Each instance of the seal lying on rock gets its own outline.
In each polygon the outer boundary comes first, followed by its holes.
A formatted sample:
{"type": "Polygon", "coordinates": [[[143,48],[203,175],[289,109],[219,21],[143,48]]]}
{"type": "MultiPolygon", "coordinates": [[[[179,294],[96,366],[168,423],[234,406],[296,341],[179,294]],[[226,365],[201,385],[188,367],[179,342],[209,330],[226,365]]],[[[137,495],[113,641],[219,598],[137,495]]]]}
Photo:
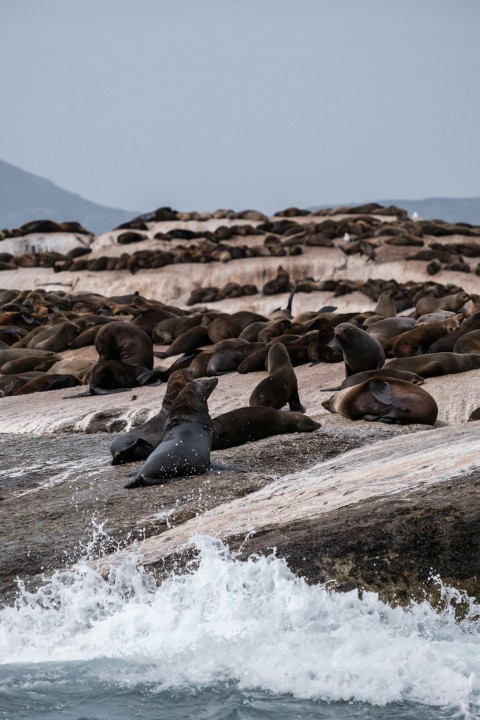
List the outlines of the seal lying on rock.
{"type": "Polygon", "coordinates": [[[352,420],[362,419],[387,423],[408,424],[413,423],[434,424],[437,418],[438,410],[437,404],[433,397],[421,387],[399,379],[384,377],[372,378],[366,381],[338,392],[322,404],[330,412],[338,413],[352,420]]]}
{"type": "Polygon", "coordinates": [[[190,382],[186,385],[175,400],[169,413],[162,441],[150,456],[133,479],[124,486],[129,489],[145,485],[160,484],[171,478],[188,475],[200,474],[206,471],[210,464],[210,454],[213,430],[213,423],[209,414],[207,400],[219,381],[217,377],[190,382]]]}
{"type": "Polygon", "coordinates": [[[261,407],[242,407],[218,416],[213,419],[213,429],[212,450],[224,449],[241,445],[251,441],[255,441],[276,435],[300,432],[312,432],[320,427],[320,423],[307,416],[297,412],[284,412],[271,407],[261,407]]]}
{"type": "Polygon", "coordinates": [[[113,457],[112,465],[146,459],[160,443],[162,439],[166,422],[173,403],[181,391],[188,383],[193,381],[193,373],[188,369],[178,369],[169,378],[160,412],[148,421],[128,432],[121,434],[114,439],[110,446],[110,451],[113,457]]]}

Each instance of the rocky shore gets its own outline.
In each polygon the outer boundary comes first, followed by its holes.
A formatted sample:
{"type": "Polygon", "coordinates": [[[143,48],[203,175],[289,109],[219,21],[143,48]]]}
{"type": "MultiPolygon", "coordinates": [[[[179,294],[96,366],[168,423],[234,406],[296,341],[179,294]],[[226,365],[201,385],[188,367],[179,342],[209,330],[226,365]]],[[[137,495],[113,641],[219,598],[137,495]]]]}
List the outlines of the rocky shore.
{"type": "MultiPolygon", "coordinates": [[[[135,554],[159,577],[194,557],[192,539],[197,533],[219,537],[242,555],[269,552],[273,546],[295,572],[314,582],[328,582],[340,590],[374,590],[392,604],[439,595],[435,576],[480,600],[480,422],[467,422],[471,412],[480,406],[480,370],[428,378],[423,386],[439,404],[437,425],[387,425],[330,414],[322,406],[345,376],[343,362],[296,367],[300,396],[309,416],[320,422],[321,428],[313,433],[278,436],[211,454],[216,469],[195,478],[183,478],[158,486],[127,491],[123,486],[138,464],[111,467],[109,449],[112,434],[142,423],[160,409],[165,386],[140,387],[123,394],[77,398],[78,388],[0,398],[0,499],[3,551],[0,566],[0,593],[3,601],[12,601],[18,576],[31,588],[53,571],[86,556],[103,574],[114,573],[124,559],[135,554]]],[[[335,290],[317,289],[295,295],[296,313],[334,303],[339,312],[371,312],[376,303],[359,289],[369,278],[402,283],[430,281],[424,260],[405,260],[414,247],[385,245],[387,236],[375,235],[376,257],[347,252],[343,234],[328,247],[306,245],[298,256],[248,257],[227,262],[173,264],[157,269],[70,272],[44,268],[5,269],[0,274],[0,288],[90,291],[109,296],[134,292],[185,308],[193,288],[251,283],[261,287],[275,277],[280,262],[295,282],[308,278],[336,281],[335,290]],[[336,294],[339,282],[351,283],[350,292],[336,294]]],[[[249,395],[264,373],[223,375],[209,401],[211,417],[248,404],[249,395]]],[[[248,222],[256,228],[263,220],[243,217],[147,221],[141,245],[173,242],[153,237],[160,231],[189,228],[196,232],[248,222]]],[[[214,308],[226,312],[246,309],[267,314],[287,301],[288,291],[273,297],[260,293],[218,301],[214,308]]],[[[476,294],[480,281],[474,271],[478,260],[470,257],[470,273],[442,268],[433,277],[436,282],[476,294]]],[[[117,242],[120,230],[89,240],[93,255],[120,255],[126,248],[117,242]]],[[[29,248],[55,247],[54,232],[29,238],[29,248]]],[[[468,231],[441,240],[474,245],[480,241],[468,231]]],[[[61,352],[62,357],[80,356],[95,360],[93,346],[61,352]]],[[[65,246],[57,234],[58,252],[69,252],[76,241],[69,235],[65,246]]],[[[23,253],[27,245],[18,237],[5,238],[10,254],[17,241],[23,253]]],[[[258,235],[240,236],[242,244],[258,244],[258,235]]],[[[300,225],[312,221],[312,215],[291,216],[300,225]]],[[[438,237],[424,233],[425,246],[438,243],[438,237]]],[[[328,218],[353,220],[351,214],[336,213],[328,218]]],[[[389,223],[396,215],[376,215],[389,223]]]]}

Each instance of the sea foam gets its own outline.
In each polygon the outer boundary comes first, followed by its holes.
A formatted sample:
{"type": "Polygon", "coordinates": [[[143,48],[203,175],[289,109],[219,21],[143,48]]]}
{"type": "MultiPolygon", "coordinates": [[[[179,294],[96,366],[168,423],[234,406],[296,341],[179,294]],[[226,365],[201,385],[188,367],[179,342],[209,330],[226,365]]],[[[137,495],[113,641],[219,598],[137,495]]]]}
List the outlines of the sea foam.
{"type": "MultiPolygon", "coordinates": [[[[27,592],[21,584],[15,606],[0,609],[0,661],[3,665],[84,662],[97,661],[104,681],[126,686],[147,685],[160,691],[184,687],[210,687],[220,683],[233,683],[241,690],[259,689],[277,694],[289,693],[298,698],[337,701],[359,701],[379,705],[401,701],[459,709],[468,715],[480,708],[480,607],[467,598],[467,616],[458,622],[449,603],[438,613],[426,601],[404,608],[387,606],[373,592],[336,592],[323,585],[312,586],[294,575],[274,552],[265,557],[253,556],[241,562],[218,540],[200,536],[195,539],[201,560],[187,574],[173,574],[159,586],[135,558],[131,558],[105,580],[84,561],[55,575],[34,593],[27,592]]],[[[450,596],[462,599],[457,591],[441,588],[447,602],[450,596]]]]}

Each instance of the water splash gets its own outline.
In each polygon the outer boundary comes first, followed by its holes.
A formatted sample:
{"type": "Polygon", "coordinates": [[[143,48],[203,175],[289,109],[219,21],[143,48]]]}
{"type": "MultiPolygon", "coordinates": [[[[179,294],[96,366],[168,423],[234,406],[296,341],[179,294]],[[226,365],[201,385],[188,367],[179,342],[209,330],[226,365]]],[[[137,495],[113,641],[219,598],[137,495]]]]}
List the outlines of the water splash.
{"type": "Polygon", "coordinates": [[[126,687],[147,685],[162,691],[188,687],[205,688],[228,682],[245,691],[259,689],[279,695],[291,693],[295,698],[366,702],[375,705],[404,702],[459,709],[464,717],[480,717],[480,607],[457,591],[441,587],[445,600],[456,599],[469,605],[464,619],[458,622],[448,601],[444,612],[436,613],[427,602],[412,604],[408,609],[392,608],[380,601],[376,593],[335,593],[322,586],[310,586],[290,572],[284,560],[272,555],[240,561],[220,542],[208,537],[196,537],[200,559],[187,574],[171,576],[159,586],[133,556],[104,579],[84,562],[56,574],[35,593],[28,593],[21,584],[15,605],[0,611],[0,659],[1,663],[95,662],[104,681],[126,687]]]}

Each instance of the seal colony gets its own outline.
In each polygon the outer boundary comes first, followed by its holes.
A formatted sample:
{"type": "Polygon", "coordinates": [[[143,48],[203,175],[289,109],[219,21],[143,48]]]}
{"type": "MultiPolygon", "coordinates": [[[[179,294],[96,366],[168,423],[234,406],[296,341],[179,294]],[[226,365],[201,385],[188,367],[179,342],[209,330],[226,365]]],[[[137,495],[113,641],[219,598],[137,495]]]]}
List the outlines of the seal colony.
{"type": "MultiPolygon", "coordinates": [[[[43,256],[37,273],[30,258],[12,262],[0,274],[0,402],[15,431],[54,434],[55,447],[81,447],[92,462],[79,463],[74,482],[90,516],[100,503],[112,521],[113,539],[124,544],[145,534],[188,532],[197,515],[226,503],[234,509],[227,526],[234,528],[238,511],[269,496],[261,522],[273,521],[278,535],[257,533],[254,552],[275,544],[294,571],[318,582],[345,577],[341,588],[382,589],[389,562],[396,557],[391,583],[396,603],[402,576],[411,580],[413,567],[438,568],[433,552],[440,546],[460,548],[458,567],[479,555],[461,528],[474,535],[476,513],[474,487],[460,495],[475,476],[470,472],[480,405],[476,392],[480,378],[478,274],[479,229],[458,224],[411,220],[398,209],[366,207],[311,214],[292,207],[273,217],[224,212],[204,220],[192,214],[154,213],[97,238],[71,231],[73,249],[63,267],[40,247],[29,254],[43,256]],[[284,520],[293,496],[301,501],[307,473],[311,481],[309,500],[293,528],[284,520]],[[372,539],[388,537],[397,517],[401,526],[391,542],[393,556],[380,548],[372,571],[372,539]],[[435,486],[437,450],[445,477],[460,465],[466,476],[435,486]],[[426,480],[428,491],[416,500],[406,467],[426,480]],[[371,497],[371,472],[380,475],[380,499],[371,497]],[[89,272],[72,271],[75,261],[88,262],[89,272]],[[449,459],[449,445],[458,429],[461,437],[449,459]],[[429,501],[438,511],[433,523],[425,508],[429,501]],[[284,505],[275,491],[278,480],[284,483],[284,505]],[[323,563],[319,547],[334,549],[323,563]],[[57,443],[59,432],[76,432],[57,443]],[[412,552],[401,543],[410,534],[412,552]]],[[[69,515],[70,489],[60,485],[24,499],[42,514],[42,503],[63,498],[70,537],[53,541],[62,549],[84,540],[84,517],[69,515]]],[[[5,237],[5,252],[18,259],[24,246],[21,234],[5,237]]],[[[27,560],[39,572],[31,558],[51,551],[41,544],[27,560]]],[[[61,240],[69,226],[51,234],[61,240]]],[[[164,554],[151,563],[160,568],[164,554]]],[[[243,525],[237,540],[245,542],[243,525]]]]}

